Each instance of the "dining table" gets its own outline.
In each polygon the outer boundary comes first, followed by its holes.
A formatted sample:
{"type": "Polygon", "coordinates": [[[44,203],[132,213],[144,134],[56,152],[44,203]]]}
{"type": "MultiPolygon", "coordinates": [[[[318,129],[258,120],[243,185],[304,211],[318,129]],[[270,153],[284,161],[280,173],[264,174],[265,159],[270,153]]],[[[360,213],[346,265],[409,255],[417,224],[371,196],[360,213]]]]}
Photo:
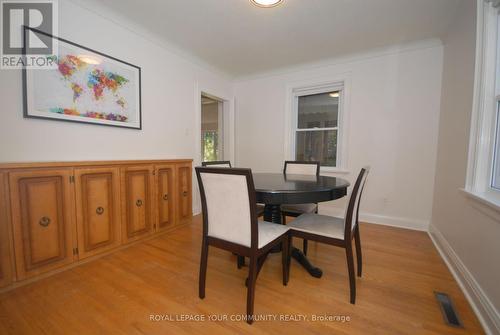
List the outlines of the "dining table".
{"type": "MultiPolygon", "coordinates": [[[[255,187],[257,202],[265,205],[264,212],[264,221],[271,222],[277,224],[286,224],[282,221],[281,206],[287,204],[294,204],[317,203],[339,199],[347,195],[347,190],[350,184],[347,180],[337,177],[325,176],[276,173],[253,173],[253,178],[255,187]]],[[[311,276],[318,278],[322,277],[322,270],[312,264],[299,248],[292,247],[292,257],[296,260],[308,271],[311,276]]]]}

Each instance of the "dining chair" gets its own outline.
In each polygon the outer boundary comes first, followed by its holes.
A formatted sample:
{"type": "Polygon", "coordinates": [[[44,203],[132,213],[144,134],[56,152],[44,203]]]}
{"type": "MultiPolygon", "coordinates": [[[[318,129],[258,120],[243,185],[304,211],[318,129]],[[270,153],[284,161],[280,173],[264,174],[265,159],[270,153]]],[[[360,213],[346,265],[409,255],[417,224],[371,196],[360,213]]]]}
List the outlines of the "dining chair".
{"type": "Polygon", "coordinates": [[[229,161],[205,161],[207,162],[202,162],[202,166],[205,167],[209,166],[212,167],[221,167],[232,168],[231,162],[229,161]]]}
{"type": "Polygon", "coordinates": [[[229,251],[250,259],[249,266],[249,275],[247,281],[247,321],[250,325],[253,321],[255,288],[257,275],[267,255],[272,248],[281,244],[282,248],[283,285],[287,285],[290,258],[287,254],[288,250],[288,227],[286,226],[258,220],[256,213],[256,194],[251,169],[231,168],[226,169],[207,167],[195,167],[201,196],[203,219],[203,232],[199,279],[199,297],[204,300],[209,246],[215,247],[229,251]]]}
{"type": "MultiPolygon", "coordinates": [[[[231,162],[229,161],[208,161],[206,162],[202,162],[202,166],[205,167],[211,167],[228,168],[232,168],[231,162]]],[[[260,217],[264,215],[265,206],[262,204],[257,203],[256,210],[257,216],[260,217]]],[[[240,269],[244,266],[245,266],[245,257],[243,256],[237,255],[237,268],[240,269]]]]}
{"type": "MultiPolygon", "coordinates": [[[[369,171],[370,167],[365,167],[361,169],[349,198],[345,213],[345,218],[339,218],[316,214],[303,214],[289,224],[291,237],[298,237],[340,247],[345,248],[347,260],[350,288],[350,300],[351,304],[355,304],[356,294],[356,280],[354,270],[354,265],[352,245],[352,239],[355,240],[357,263],[357,274],[360,278],[362,274],[362,260],[361,245],[359,227],[359,210],[361,197],[369,171]]],[[[292,238],[289,244],[292,245],[292,238]]]]}
{"type": "MultiPolygon", "coordinates": [[[[320,170],[320,161],[285,161],[284,166],[284,172],[285,176],[291,174],[300,175],[319,176],[320,170]]],[[[304,204],[290,204],[281,206],[282,220],[283,223],[286,223],[286,216],[297,217],[305,213],[318,213],[318,205],[315,203],[308,203],[304,204]]],[[[303,241],[303,249],[304,255],[307,255],[308,242],[305,238],[303,241]]]]}
{"type": "MultiPolygon", "coordinates": [[[[212,161],[208,162],[202,162],[202,166],[205,167],[217,167],[232,168],[232,166],[230,161],[212,161]]],[[[256,210],[258,217],[263,216],[264,214],[264,210],[265,208],[263,204],[257,204],[256,210]]]]}

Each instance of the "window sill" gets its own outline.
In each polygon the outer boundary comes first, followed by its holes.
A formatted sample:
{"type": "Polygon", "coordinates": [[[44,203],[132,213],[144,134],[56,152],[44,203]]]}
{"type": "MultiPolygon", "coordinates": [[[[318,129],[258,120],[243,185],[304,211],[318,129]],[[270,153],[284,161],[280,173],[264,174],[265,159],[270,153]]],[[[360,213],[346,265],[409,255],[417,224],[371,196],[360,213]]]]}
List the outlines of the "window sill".
{"type": "Polygon", "coordinates": [[[496,216],[500,215],[500,201],[491,198],[486,196],[484,193],[480,193],[467,190],[462,188],[460,191],[465,194],[464,195],[480,204],[483,208],[485,207],[491,211],[492,210],[496,216]]]}

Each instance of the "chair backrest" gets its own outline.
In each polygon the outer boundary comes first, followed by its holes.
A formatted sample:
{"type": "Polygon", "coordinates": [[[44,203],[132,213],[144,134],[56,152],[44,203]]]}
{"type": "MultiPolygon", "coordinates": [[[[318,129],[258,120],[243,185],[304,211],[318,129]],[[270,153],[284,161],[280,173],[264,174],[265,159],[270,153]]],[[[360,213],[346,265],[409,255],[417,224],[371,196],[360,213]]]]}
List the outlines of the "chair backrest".
{"type": "Polygon", "coordinates": [[[200,190],[203,215],[203,230],[204,236],[208,236],[252,248],[257,248],[258,244],[258,228],[256,212],[256,198],[254,184],[251,169],[231,168],[224,169],[209,167],[195,167],[200,190]]]}
{"type": "Polygon", "coordinates": [[[359,215],[360,200],[361,198],[370,168],[368,166],[362,168],[357,178],[352,191],[349,198],[348,205],[346,209],[345,218],[345,230],[344,235],[346,240],[351,237],[352,232],[356,227],[358,223],[359,215]]]}
{"type": "Polygon", "coordinates": [[[212,167],[221,167],[232,168],[231,163],[230,161],[213,161],[209,162],[202,162],[202,166],[205,167],[209,166],[212,167]]]}
{"type": "Polygon", "coordinates": [[[310,175],[314,175],[318,176],[320,172],[320,161],[285,161],[284,166],[284,174],[297,174],[310,175]]]}

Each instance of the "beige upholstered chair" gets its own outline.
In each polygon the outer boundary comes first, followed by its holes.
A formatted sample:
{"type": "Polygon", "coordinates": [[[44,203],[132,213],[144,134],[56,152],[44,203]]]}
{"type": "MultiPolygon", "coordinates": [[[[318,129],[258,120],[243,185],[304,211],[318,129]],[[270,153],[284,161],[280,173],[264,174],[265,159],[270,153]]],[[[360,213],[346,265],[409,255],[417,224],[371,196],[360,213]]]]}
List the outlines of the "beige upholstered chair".
{"type": "MultiPolygon", "coordinates": [[[[232,168],[231,162],[229,161],[214,161],[210,162],[202,162],[202,166],[207,167],[217,167],[232,168]]],[[[256,208],[258,217],[263,216],[264,212],[264,205],[262,204],[257,204],[257,206],[256,208]]],[[[241,265],[239,262],[239,267],[241,267],[241,265]]]]}
{"type": "Polygon", "coordinates": [[[206,167],[195,167],[201,195],[203,216],[203,234],[199,281],[199,295],[202,300],[205,296],[205,287],[209,246],[214,246],[237,254],[250,259],[248,280],[247,305],[248,323],[252,323],[253,319],[255,286],[257,275],[269,251],[277,245],[282,244],[283,285],[288,283],[288,266],[289,258],[287,254],[288,250],[288,227],[268,222],[258,221],[256,213],[256,197],[252,174],[250,169],[226,169],[206,167]]]}
{"type": "Polygon", "coordinates": [[[230,161],[213,161],[209,162],[202,162],[202,166],[205,167],[221,167],[230,168],[232,167],[230,161]]]}
{"type": "Polygon", "coordinates": [[[290,233],[292,237],[295,236],[302,238],[345,248],[346,252],[350,286],[350,302],[354,305],[356,297],[356,280],[354,272],[354,265],[352,245],[352,239],[355,240],[357,263],[357,275],[360,277],[362,273],[362,258],[359,225],[359,211],[360,201],[369,170],[369,166],[361,169],[356,181],[349,199],[345,214],[345,219],[315,214],[303,214],[293,221],[288,225],[291,229],[290,233]]]}
{"type": "MultiPolygon", "coordinates": [[[[285,161],[284,166],[284,173],[286,176],[291,175],[306,175],[312,177],[319,176],[320,168],[320,162],[316,161],[285,161]]],[[[281,206],[282,218],[282,222],[286,224],[286,217],[289,216],[293,217],[297,217],[305,213],[318,213],[318,205],[314,203],[308,203],[306,204],[297,204],[283,205],[281,206]]],[[[308,241],[304,238],[303,245],[303,251],[305,255],[307,255],[308,241]]]]}
{"type": "Polygon", "coordinates": [[[319,175],[320,162],[316,161],[285,161],[284,172],[286,174],[309,175],[319,175]]]}

